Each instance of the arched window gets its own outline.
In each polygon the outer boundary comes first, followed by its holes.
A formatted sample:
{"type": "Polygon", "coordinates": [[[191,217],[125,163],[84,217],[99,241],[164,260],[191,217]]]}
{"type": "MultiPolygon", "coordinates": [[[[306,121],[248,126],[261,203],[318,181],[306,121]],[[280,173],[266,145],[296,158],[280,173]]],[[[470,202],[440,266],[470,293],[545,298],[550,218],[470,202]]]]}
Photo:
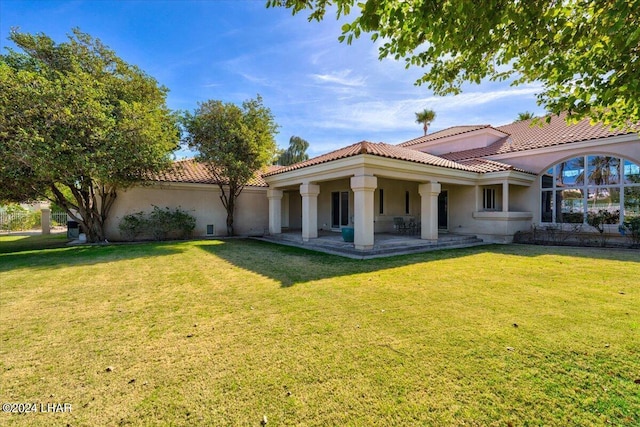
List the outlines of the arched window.
{"type": "Polygon", "coordinates": [[[551,167],[541,177],[541,221],[545,223],[584,223],[587,219],[587,215],[605,211],[609,213],[609,224],[619,224],[626,218],[640,216],[640,169],[639,165],[620,157],[590,154],[569,159],[551,167]]]}

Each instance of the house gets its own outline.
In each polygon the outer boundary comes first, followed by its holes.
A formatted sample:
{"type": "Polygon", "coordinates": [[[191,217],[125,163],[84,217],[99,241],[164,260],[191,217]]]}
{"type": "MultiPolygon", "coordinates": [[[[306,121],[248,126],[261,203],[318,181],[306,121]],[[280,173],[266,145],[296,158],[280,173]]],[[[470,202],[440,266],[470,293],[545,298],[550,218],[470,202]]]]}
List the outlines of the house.
{"type": "MultiPolygon", "coordinates": [[[[510,242],[517,231],[530,229],[532,225],[583,223],[589,211],[608,210],[618,223],[628,217],[640,215],[640,141],[636,132],[612,130],[585,120],[568,126],[562,116],[552,116],[549,123],[535,125],[531,120],[495,127],[489,125],[455,126],[396,145],[363,141],[287,167],[272,168],[255,177],[240,196],[235,223],[240,234],[268,232],[273,235],[298,229],[304,242],[317,237],[319,230],[338,231],[345,227],[354,227],[354,249],[366,251],[373,248],[377,233],[395,232],[400,218],[403,223],[412,223],[422,239],[434,240],[443,232],[477,236],[489,242],[510,242]]],[[[216,234],[224,230],[225,212],[216,196],[217,188],[203,168],[193,161],[177,162],[173,171],[147,187],[136,187],[120,196],[114,209],[116,218],[150,204],[177,206],[196,212],[197,224],[196,235],[216,234]]],[[[609,232],[617,232],[617,224],[609,224],[609,232]]]]}

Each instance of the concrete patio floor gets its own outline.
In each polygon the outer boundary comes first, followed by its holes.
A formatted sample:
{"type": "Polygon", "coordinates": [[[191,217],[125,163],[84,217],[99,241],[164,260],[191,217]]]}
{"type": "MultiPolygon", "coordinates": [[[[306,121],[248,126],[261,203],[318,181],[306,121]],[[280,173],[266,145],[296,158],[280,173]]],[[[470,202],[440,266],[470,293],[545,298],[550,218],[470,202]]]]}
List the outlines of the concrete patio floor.
{"type": "Polygon", "coordinates": [[[344,242],[341,233],[328,231],[319,231],[317,238],[304,242],[300,230],[291,230],[275,235],[268,235],[257,238],[260,240],[317,251],[330,254],[342,256],[354,259],[368,259],[454,248],[470,247],[487,244],[475,236],[461,235],[445,232],[439,234],[437,241],[422,240],[418,234],[405,234],[375,233],[374,246],[371,250],[356,250],[353,243],[344,242]]]}

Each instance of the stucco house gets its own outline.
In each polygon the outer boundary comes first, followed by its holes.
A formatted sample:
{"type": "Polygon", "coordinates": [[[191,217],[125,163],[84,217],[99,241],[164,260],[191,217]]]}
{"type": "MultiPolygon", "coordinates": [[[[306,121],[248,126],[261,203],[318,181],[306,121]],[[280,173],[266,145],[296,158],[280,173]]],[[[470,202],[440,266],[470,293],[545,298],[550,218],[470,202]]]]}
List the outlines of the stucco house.
{"type": "MultiPolygon", "coordinates": [[[[373,247],[377,234],[397,231],[399,221],[412,226],[422,239],[434,240],[443,232],[477,236],[489,242],[510,242],[517,231],[528,230],[534,225],[565,224],[585,221],[587,211],[607,210],[618,217],[619,223],[627,217],[640,215],[640,140],[636,132],[614,131],[586,120],[567,126],[563,116],[552,116],[549,123],[533,126],[530,120],[494,127],[489,125],[455,126],[396,145],[363,141],[287,167],[273,167],[257,175],[240,195],[234,223],[239,234],[299,232],[304,242],[317,237],[319,230],[338,231],[345,227],[354,227],[354,249],[367,251],[373,247]]],[[[107,232],[116,240],[118,219],[130,212],[148,209],[152,205],[176,207],[191,210],[197,220],[196,235],[217,235],[223,233],[226,214],[219,199],[219,190],[205,169],[191,160],[176,162],[173,171],[158,177],[150,186],[136,187],[118,196],[107,232]]],[[[610,224],[610,232],[617,232],[618,224],[610,224]]]]}

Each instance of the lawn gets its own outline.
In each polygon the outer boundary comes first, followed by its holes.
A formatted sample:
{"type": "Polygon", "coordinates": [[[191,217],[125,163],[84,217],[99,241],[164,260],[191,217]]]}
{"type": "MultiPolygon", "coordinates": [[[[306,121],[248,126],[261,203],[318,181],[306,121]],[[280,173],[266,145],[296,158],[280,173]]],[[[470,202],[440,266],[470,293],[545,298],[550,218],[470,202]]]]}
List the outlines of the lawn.
{"type": "Polygon", "coordinates": [[[72,411],[53,413],[0,414],[0,424],[29,426],[144,425],[259,426],[265,415],[269,425],[453,425],[480,426],[599,425],[640,426],[640,251],[557,248],[515,245],[479,247],[365,261],[358,261],[250,240],[207,240],[184,242],[61,248],[0,254],[0,402],[70,403],[72,411]]]}

